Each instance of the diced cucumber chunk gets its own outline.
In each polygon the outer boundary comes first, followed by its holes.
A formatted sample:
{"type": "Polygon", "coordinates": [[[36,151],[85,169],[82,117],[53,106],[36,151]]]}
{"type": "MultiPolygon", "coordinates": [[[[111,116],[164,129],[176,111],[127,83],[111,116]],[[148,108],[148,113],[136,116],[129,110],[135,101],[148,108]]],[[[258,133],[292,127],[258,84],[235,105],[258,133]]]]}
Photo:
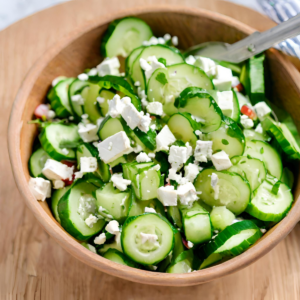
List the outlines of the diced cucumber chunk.
{"type": "Polygon", "coordinates": [[[68,186],[61,189],[58,189],[54,191],[51,197],[51,209],[54,216],[57,221],[57,222],[61,223],[58,211],[58,203],[59,201],[65,193],[69,190],[71,186],[68,186]]]}
{"type": "Polygon", "coordinates": [[[42,170],[44,167],[46,160],[50,158],[50,157],[43,148],[39,148],[33,153],[32,154],[29,160],[29,167],[30,173],[32,177],[43,177],[42,172],[42,170]]]}
{"type": "Polygon", "coordinates": [[[238,174],[225,171],[220,172],[213,169],[207,168],[200,172],[196,179],[194,183],[196,190],[202,192],[201,196],[201,200],[207,204],[212,207],[217,206],[225,206],[232,212],[237,215],[241,214],[246,208],[250,200],[251,191],[249,183],[238,174]],[[211,177],[212,173],[216,173],[219,179],[218,182],[219,192],[217,193],[211,184],[211,177]]]}
{"type": "Polygon", "coordinates": [[[110,57],[119,56],[127,57],[130,52],[134,49],[142,45],[143,41],[148,41],[153,35],[151,28],[142,20],[138,18],[134,17],[127,17],[120,19],[116,20],[111,23],[108,28],[102,39],[101,48],[101,54],[106,57],[110,57]]]}
{"type": "Polygon", "coordinates": [[[168,218],[172,224],[174,224],[175,227],[182,228],[182,220],[180,212],[178,207],[176,206],[168,206],[167,209],[167,214],[168,218]]]}
{"type": "Polygon", "coordinates": [[[111,261],[115,262],[119,264],[128,266],[136,268],[139,268],[138,264],[137,264],[129,259],[128,257],[121,252],[115,249],[110,249],[112,248],[108,249],[103,256],[105,258],[111,261]]]}
{"type": "Polygon", "coordinates": [[[113,92],[105,89],[101,89],[101,90],[98,97],[100,97],[104,99],[104,101],[98,104],[100,108],[101,115],[104,117],[106,116],[109,110],[109,106],[108,101],[114,99],[112,98],[116,95],[113,92]]]}
{"type": "Polygon", "coordinates": [[[256,158],[264,162],[266,168],[268,172],[269,173],[273,176],[279,179],[281,178],[282,170],[283,169],[282,162],[281,158],[277,151],[270,145],[265,142],[254,140],[252,141],[247,141],[244,153],[243,156],[248,156],[252,158],[256,158]]]}
{"type": "Polygon", "coordinates": [[[227,206],[217,206],[213,208],[210,214],[211,221],[213,226],[214,230],[222,231],[223,230],[228,226],[232,224],[233,220],[235,219],[235,215],[229,210],[225,207],[227,206]]]}

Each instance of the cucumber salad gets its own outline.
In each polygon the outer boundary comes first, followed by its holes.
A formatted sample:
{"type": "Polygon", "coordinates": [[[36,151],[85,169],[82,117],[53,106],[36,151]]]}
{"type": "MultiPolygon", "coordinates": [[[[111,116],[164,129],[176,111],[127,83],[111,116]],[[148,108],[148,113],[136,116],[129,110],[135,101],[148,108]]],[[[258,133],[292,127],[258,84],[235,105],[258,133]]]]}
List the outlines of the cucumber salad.
{"type": "Polygon", "coordinates": [[[265,82],[264,53],[256,56],[242,64],[232,64],[186,53],[178,49],[178,38],[167,33],[162,37],[154,37],[150,27],[142,20],[132,16],[111,22],[102,39],[100,49],[103,61],[74,78],[60,77],[54,79],[47,95],[47,103],[35,107],[33,124],[37,124],[39,131],[29,162],[30,175],[29,186],[36,200],[47,201],[55,219],[68,233],[89,250],[117,263],[154,272],[187,273],[203,269],[223,262],[244,252],[268,230],[287,215],[293,203],[293,169],[300,156],[297,130],[289,114],[269,101],[265,82]]]}

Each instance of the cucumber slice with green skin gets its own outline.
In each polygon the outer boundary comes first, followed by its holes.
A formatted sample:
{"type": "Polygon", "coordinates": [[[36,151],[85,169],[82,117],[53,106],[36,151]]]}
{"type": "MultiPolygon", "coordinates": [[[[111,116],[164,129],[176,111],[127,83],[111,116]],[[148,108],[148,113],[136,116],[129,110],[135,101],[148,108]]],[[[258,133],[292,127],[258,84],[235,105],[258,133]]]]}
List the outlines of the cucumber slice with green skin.
{"type": "Polygon", "coordinates": [[[105,184],[100,178],[92,173],[86,173],[84,176],[84,177],[88,183],[90,183],[94,185],[99,188],[103,187],[105,184]]]}
{"type": "Polygon", "coordinates": [[[219,233],[211,243],[208,243],[203,247],[199,249],[199,255],[202,257],[207,258],[214,253],[218,253],[223,256],[236,256],[242,253],[246,250],[259,239],[262,235],[260,230],[251,220],[245,220],[240,222],[235,223],[227,227],[220,233],[219,233]]]}
{"type": "Polygon", "coordinates": [[[58,223],[61,223],[58,211],[58,203],[59,201],[62,197],[71,187],[72,186],[68,186],[61,189],[54,190],[54,191],[51,198],[51,209],[54,216],[58,223]]]}
{"type": "Polygon", "coordinates": [[[183,226],[182,223],[182,219],[180,211],[178,207],[176,206],[168,206],[167,209],[167,216],[169,220],[174,226],[180,228],[181,230],[183,226]]]}
{"type": "Polygon", "coordinates": [[[74,78],[69,78],[62,80],[57,84],[53,87],[50,90],[47,96],[50,102],[52,108],[55,112],[57,117],[64,118],[68,117],[72,115],[72,110],[70,105],[69,100],[68,92],[70,84],[74,81],[74,78]]]}
{"type": "Polygon", "coordinates": [[[98,163],[98,167],[96,171],[92,173],[97,177],[102,178],[100,179],[104,182],[108,182],[110,179],[111,175],[110,171],[109,166],[102,161],[99,157],[99,154],[97,149],[92,145],[88,143],[84,143],[77,147],[76,153],[77,161],[77,166],[79,170],[80,168],[80,158],[83,157],[93,157],[97,158],[98,163]]]}
{"type": "Polygon", "coordinates": [[[247,141],[247,142],[243,156],[248,156],[252,158],[256,158],[264,162],[266,168],[269,174],[279,179],[281,178],[283,167],[281,158],[279,154],[273,147],[266,143],[261,141],[254,140],[252,141],[247,141]]]}
{"type": "Polygon", "coordinates": [[[267,171],[264,164],[261,160],[254,158],[250,158],[243,156],[236,156],[231,159],[231,161],[233,166],[227,170],[230,172],[233,172],[238,174],[245,178],[249,183],[252,191],[253,191],[265,180],[267,173],[267,171]]]}
{"type": "Polygon", "coordinates": [[[182,91],[179,97],[175,101],[175,106],[178,108],[180,112],[187,112],[198,118],[202,119],[201,126],[200,130],[205,133],[217,130],[221,125],[223,116],[222,112],[218,106],[213,98],[208,91],[201,89],[203,88],[188,87],[182,91]]]}
{"type": "MultiPolygon", "coordinates": [[[[145,90],[145,88],[147,84],[145,76],[143,71],[140,66],[140,59],[142,58],[146,60],[151,56],[156,56],[158,60],[160,58],[164,58],[166,61],[167,66],[185,62],[184,61],[184,59],[179,50],[175,48],[164,45],[153,45],[151,46],[145,47],[142,51],[136,58],[132,65],[131,73],[130,75],[133,82],[135,82],[139,81],[141,85],[140,86],[142,90],[145,90]]],[[[148,97],[148,99],[152,99],[150,98],[148,97]]]]}
{"type": "MultiPolygon", "coordinates": [[[[171,115],[177,112],[178,110],[174,105],[174,101],[180,94],[184,90],[188,87],[196,87],[206,89],[214,89],[213,83],[203,70],[197,67],[184,63],[174,65],[170,66],[165,69],[158,69],[154,71],[148,82],[147,91],[148,101],[154,101],[161,102],[164,106],[164,111],[167,115],[171,115]],[[157,79],[164,76],[166,80],[162,81],[157,79]]],[[[197,109],[191,111],[194,115],[198,113],[202,115],[197,109]]]]}
{"type": "Polygon", "coordinates": [[[104,217],[110,215],[121,224],[124,222],[128,214],[129,207],[130,203],[130,190],[126,190],[125,192],[121,192],[121,191],[113,187],[113,183],[109,182],[102,188],[98,189],[95,193],[96,202],[98,207],[102,206],[106,210],[98,213],[104,217]]]}
{"type": "Polygon", "coordinates": [[[262,133],[262,134],[252,129],[245,129],[244,128],[243,133],[246,139],[246,141],[258,140],[267,142],[271,141],[271,137],[265,133],[262,133]]]}
{"type": "Polygon", "coordinates": [[[132,65],[137,57],[138,56],[139,56],[142,51],[145,47],[144,46],[140,46],[140,47],[133,49],[129,56],[126,58],[125,63],[125,71],[127,76],[129,77],[130,73],[131,73],[132,65]]]}
{"type": "Polygon", "coordinates": [[[108,249],[103,256],[105,258],[112,261],[122,265],[124,265],[135,268],[140,268],[140,266],[131,260],[125,255],[121,252],[115,249],[108,249]]]}
{"type": "Polygon", "coordinates": [[[92,184],[86,182],[84,178],[76,181],[74,183],[71,187],[63,196],[59,201],[58,206],[58,211],[61,222],[62,227],[71,235],[75,238],[80,241],[85,241],[101,231],[105,224],[104,219],[99,219],[91,228],[87,226],[84,220],[78,212],[81,197],[86,194],[90,195],[98,188],[92,184]]]}
{"type": "Polygon", "coordinates": [[[153,35],[152,31],[148,24],[142,20],[138,18],[134,17],[128,17],[119,19],[112,22],[109,26],[102,39],[101,46],[101,54],[105,57],[111,57],[120,56],[127,57],[133,49],[138,47],[142,45],[143,41],[149,40],[153,35]]]}
{"type": "Polygon", "coordinates": [[[43,148],[39,148],[33,153],[32,154],[29,160],[29,167],[30,175],[33,177],[44,177],[42,174],[42,169],[43,169],[47,159],[51,158],[50,157],[43,148]]]}
{"type": "Polygon", "coordinates": [[[262,122],[263,129],[270,135],[274,137],[280,146],[282,150],[287,156],[290,159],[300,159],[300,149],[296,141],[291,133],[285,124],[276,122],[272,119],[270,117],[266,117],[262,122]]]}
{"type": "Polygon", "coordinates": [[[120,237],[118,237],[116,236],[112,243],[106,243],[97,247],[97,251],[100,255],[104,255],[109,249],[115,249],[120,252],[123,253],[123,249],[122,249],[120,237]]]}
{"type": "Polygon", "coordinates": [[[169,267],[167,268],[166,273],[177,273],[175,274],[189,273],[192,271],[194,256],[193,251],[189,250],[181,253],[169,267]]]}
{"type": "Polygon", "coordinates": [[[198,139],[196,133],[195,135],[195,131],[200,129],[200,124],[199,124],[191,118],[191,115],[187,113],[177,113],[173,115],[172,115],[168,121],[168,126],[172,133],[173,133],[177,140],[182,140],[184,143],[189,142],[192,147],[194,148],[198,139]]]}
{"type": "Polygon", "coordinates": [[[121,131],[124,131],[123,124],[122,124],[120,119],[118,118],[113,118],[110,116],[106,116],[104,120],[102,121],[98,131],[98,135],[100,139],[102,141],[111,136],[121,131]]]}
{"type": "Polygon", "coordinates": [[[283,183],[279,181],[276,182],[278,190],[278,192],[276,188],[277,195],[275,195],[273,188],[275,184],[268,179],[261,184],[259,188],[254,191],[251,201],[248,206],[246,210],[247,213],[260,220],[265,221],[279,222],[285,217],[291,208],[293,200],[293,196],[289,187],[283,183]]]}
{"type": "Polygon", "coordinates": [[[251,189],[249,183],[243,178],[239,175],[235,173],[231,173],[226,171],[217,171],[213,169],[207,168],[200,172],[195,180],[194,185],[197,191],[202,191],[201,200],[211,207],[218,206],[225,206],[232,212],[236,215],[241,214],[246,208],[250,200],[251,193],[251,189]],[[219,189],[219,194],[216,195],[215,191],[211,185],[211,174],[216,173],[219,179],[218,183],[219,189]],[[217,199],[214,198],[217,196],[217,199]]]}
{"type": "Polygon", "coordinates": [[[108,114],[109,108],[109,106],[108,101],[114,99],[112,98],[116,95],[113,92],[105,89],[101,89],[101,91],[99,93],[99,97],[103,98],[105,99],[103,103],[98,103],[100,110],[102,116],[104,117],[108,114]]]}
{"type": "Polygon", "coordinates": [[[182,221],[185,235],[187,240],[195,244],[200,244],[210,240],[212,237],[212,227],[209,214],[198,202],[194,202],[192,207],[190,208],[186,206],[180,206],[180,210],[182,215],[182,221]]]}
{"type": "Polygon", "coordinates": [[[208,267],[212,266],[219,262],[223,259],[223,256],[221,254],[217,253],[213,253],[205,259],[204,260],[201,264],[199,268],[199,270],[201,270],[208,267]]]}
{"type": "Polygon", "coordinates": [[[231,211],[226,208],[226,206],[217,206],[213,208],[210,214],[212,225],[215,231],[216,230],[221,231],[225,229],[227,226],[231,225],[235,218],[235,216],[231,211]]]}
{"type": "Polygon", "coordinates": [[[158,214],[150,213],[146,213],[142,215],[128,218],[122,228],[121,241],[123,252],[134,261],[143,265],[155,265],[167,257],[169,253],[173,250],[175,240],[174,236],[176,232],[175,228],[164,218],[158,214]],[[153,234],[157,235],[157,241],[152,244],[149,240],[142,244],[141,233],[148,234],[153,234]]]}
{"type": "Polygon", "coordinates": [[[72,96],[81,94],[84,89],[89,86],[89,83],[87,81],[83,81],[78,79],[75,79],[69,86],[68,94],[70,106],[72,110],[74,117],[77,121],[80,121],[82,114],[84,114],[83,106],[79,104],[76,102],[72,101],[72,96]]]}
{"type": "Polygon", "coordinates": [[[291,189],[293,188],[294,180],[294,176],[292,172],[293,171],[291,171],[286,167],[284,168],[283,169],[282,175],[280,181],[285,184],[291,189]]]}
{"type": "Polygon", "coordinates": [[[227,117],[224,117],[224,121],[220,127],[220,128],[215,131],[209,133],[205,135],[205,139],[208,140],[213,141],[212,149],[214,153],[220,150],[224,150],[229,156],[231,159],[233,156],[242,155],[245,148],[245,137],[242,131],[236,122],[227,117]]]}
{"type": "Polygon", "coordinates": [[[99,106],[98,105],[97,98],[99,95],[100,87],[96,84],[94,84],[90,83],[88,88],[85,88],[82,92],[82,97],[84,98],[84,102],[83,107],[84,113],[88,115],[91,122],[96,123],[98,119],[102,117],[99,106]]]}
{"type": "Polygon", "coordinates": [[[56,123],[52,123],[43,128],[43,129],[39,136],[40,141],[43,148],[48,154],[52,158],[59,161],[64,160],[75,160],[76,158],[75,151],[72,149],[68,149],[68,154],[64,154],[62,150],[62,143],[67,144],[67,143],[74,144],[75,148],[80,140],[80,136],[78,134],[78,129],[77,125],[71,124],[67,125],[56,123]]]}

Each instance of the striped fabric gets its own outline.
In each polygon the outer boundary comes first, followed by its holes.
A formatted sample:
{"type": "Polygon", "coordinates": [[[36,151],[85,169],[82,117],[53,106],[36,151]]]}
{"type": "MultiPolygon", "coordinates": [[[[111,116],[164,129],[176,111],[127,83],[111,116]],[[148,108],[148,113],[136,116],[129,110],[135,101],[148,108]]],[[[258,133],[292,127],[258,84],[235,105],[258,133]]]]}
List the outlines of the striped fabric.
{"type": "MultiPolygon", "coordinates": [[[[271,19],[277,23],[280,23],[285,21],[300,13],[300,0],[257,0],[260,4],[266,15],[268,15],[271,19]]],[[[289,39],[278,44],[274,47],[280,50],[289,55],[295,56],[300,59],[300,36],[289,39]]]]}

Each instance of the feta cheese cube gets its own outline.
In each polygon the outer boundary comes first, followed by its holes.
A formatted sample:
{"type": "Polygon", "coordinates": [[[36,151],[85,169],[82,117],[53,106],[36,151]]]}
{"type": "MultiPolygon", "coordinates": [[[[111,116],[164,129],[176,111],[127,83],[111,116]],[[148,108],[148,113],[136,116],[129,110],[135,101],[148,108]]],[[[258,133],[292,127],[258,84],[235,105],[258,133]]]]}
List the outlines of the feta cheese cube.
{"type": "Polygon", "coordinates": [[[195,57],[196,60],[194,64],[196,66],[200,68],[209,76],[215,76],[216,72],[216,64],[212,59],[204,57],[198,56],[195,57]]]}
{"type": "Polygon", "coordinates": [[[224,67],[220,65],[217,65],[216,68],[216,79],[223,79],[228,80],[229,78],[231,82],[232,80],[232,76],[233,78],[232,72],[233,71],[229,68],[224,67]]]}
{"type": "Polygon", "coordinates": [[[95,172],[97,169],[98,165],[97,163],[97,159],[94,157],[81,157],[80,160],[80,172],[84,173],[95,172]]]}
{"type": "Polygon", "coordinates": [[[124,155],[124,154],[128,154],[132,152],[133,150],[130,145],[130,141],[125,132],[121,131],[107,138],[103,141],[98,144],[98,149],[100,158],[106,163],[112,162],[114,160],[124,155]]]}
{"type": "Polygon", "coordinates": [[[51,197],[51,185],[50,181],[39,177],[35,178],[30,178],[29,183],[29,187],[32,193],[37,200],[45,201],[45,199],[51,197]]]}
{"type": "Polygon", "coordinates": [[[83,177],[84,174],[82,172],[79,171],[74,173],[75,175],[75,179],[79,179],[83,177]]]}
{"type": "Polygon", "coordinates": [[[72,96],[71,97],[71,101],[79,105],[84,105],[84,100],[85,100],[80,94],[76,94],[72,96]]]}
{"type": "Polygon", "coordinates": [[[108,101],[109,108],[108,113],[112,118],[115,118],[121,115],[125,106],[132,101],[131,100],[129,97],[125,97],[121,99],[119,95],[117,93],[113,98],[113,99],[108,101]]]}
{"type": "Polygon", "coordinates": [[[156,139],[157,148],[156,151],[161,151],[163,150],[168,151],[169,149],[169,145],[175,142],[176,140],[175,136],[174,136],[167,125],[165,125],[161,131],[157,134],[156,139]]]}
{"type": "Polygon", "coordinates": [[[233,92],[231,91],[225,91],[221,92],[217,92],[217,103],[220,108],[225,115],[227,116],[231,116],[233,111],[233,92]]]}
{"type": "Polygon", "coordinates": [[[147,60],[140,58],[140,65],[141,67],[145,72],[146,79],[148,80],[156,69],[161,68],[166,68],[164,64],[160,63],[157,59],[156,56],[151,56],[147,58],[147,60]]]}
{"type": "Polygon", "coordinates": [[[150,102],[147,106],[147,111],[151,114],[157,115],[160,116],[163,114],[163,107],[162,103],[158,102],[150,102]]]}
{"type": "Polygon", "coordinates": [[[151,121],[150,115],[147,113],[146,115],[142,115],[140,122],[138,125],[138,128],[142,131],[146,133],[148,132],[150,127],[151,121]]]}
{"type": "Polygon", "coordinates": [[[181,173],[179,174],[175,173],[177,172],[177,169],[175,169],[171,168],[170,170],[169,168],[169,174],[168,178],[169,180],[173,180],[177,182],[177,183],[183,185],[181,184],[186,184],[189,180],[186,178],[184,176],[183,178],[181,173]]]}
{"type": "Polygon", "coordinates": [[[211,156],[211,157],[213,164],[217,171],[220,171],[225,170],[231,167],[232,165],[232,164],[227,153],[226,152],[222,150],[222,151],[216,153],[211,156]]]}
{"type": "Polygon", "coordinates": [[[78,126],[78,133],[83,141],[86,142],[90,142],[98,140],[99,138],[97,134],[98,128],[97,126],[91,123],[83,124],[85,123],[79,123],[78,126]]]}
{"type": "Polygon", "coordinates": [[[212,146],[213,142],[211,141],[206,141],[198,140],[196,144],[196,147],[194,152],[195,160],[201,162],[206,162],[209,160],[211,160],[212,152],[212,146]]]}
{"type": "Polygon", "coordinates": [[[196,61],[195,57],[193,55],[189,55],[185,60],[187,64],[194,65],[196,61]]]}
{"type": "Polygon", "coordinates": [[[126,122],[129,127],[133,130],[134,129],[140,124],[142,117],[142,116],[140,113],[133,104],[130,103],[124,107],[121,113],[121,114],[123,118],[126,122]]]}
{"type": "Polygon", "coordinates": [[[213,83],[215,87],[218,91],[229,91],[231,90],[231,86],[232,82],[231,79],[213,79],[213,83]]]}
{"type": "Polygon", "coordinates": [[[165,206],[177,206],[177,193],[175,189],[174,191],[174,186],[170,186],[172,185],[158,188],[157,192],[158,198],[162,203],[165,206]]]}
{"type": "Polygon", "coordinates": [[[171,35],[168,33],[166,33],[163,37],[165,41],[167,41],[171,39],[171,35]]]}
{"type": "Polygon", "coordinates": [[[126,187],[131,184],[131,180],[124,179],[122,173],[117,173],[119,174],[113,174],[111,178],[112,183],[113,181],[113,186],[120,190],[120,191],[124,191],[128,188],[126,187]]]}
{"type": "Polygon", "coordinates": [[[69,167],[66,165],[55,160],[51,159],[47,159],[43,169],[42,170],[42,174],[46,177],[51,180],[61,180],[72,179],[72,178],[74,167],[69,167]]]}
{"type": "Polygon", "coordinates": [[[263,134],[263,129],[261,123],[259,123],[255,129],[255,132],[262,134],[263,134]]]}
{"type": "Polygon", "coordinates": [[[179,185],[177,189],[177,194],[182,205],[191,205],[194,201],[198,200],[198,199],[194,185],[190,182],[187,183],[183,185],[179,185]]]}
{"type": "Polygon", "coordinates": [[[262,121],[266,116],[270,115],[272,111],[268,105],[264,102],[260,102],[256,104],[255,103],[254,108],[260,121],[262,121]]]}
{"type": "Polygon", "coordinates": [[[145,208],[145,213],[156,213],[156,210],[154,208],[146,207],[145,208]]]}
{"type": "Polygon", "coordinates": [[[252,119],[251,119],[246,115],[242,115],[240,118],[240,122],[242,126],[246,129],[252,128],[254,125],[254,123],[252,119]]]}
{"type": "Polygon", "coordinates": [[[98,245],[101,245],[105,243],[106,241],[106,237],[105,233],[102,233],[94,239],[94,243],[98,245]]]}
{"type": "Polygon", "coordinates": [[[144,244],[148,241],[151,244],[156,244],[158,239],[158,236],[155,234],[151,234],[140,232],[141,243],[144,244]]]}
{"type": "Polygon", "coordinates": [[[190,249],[193,248],[194,244],[192,242],[188,241],[187,242],[188,246],[190,249]]]}
{"type": "Polygon", "coordinates": [[[81,75],[80,73],[77,77],[79,80],[84,81],[88,80],[89,78],[87,74],[83,73],[81,75]]]}
{"type": "Polygon", "coordinates": [[[151,161],[150,157],[144,152],[141,152],[136,158],[136,160],[138,163],[149,162],[151,161]]]}
{"type": "Polygon", "coordinates": [[[60,180],[54,180],[52,181],[53,185],[53,189],[60,189],[64,188],[65,185],[64,181],[60,180]]]}
{"type": "Polygon", "coordinates": [[[120,63],[117,57],[112,57],[114,58],[107,58],[97,66],[98,75],[100,76],[111,75],[119,76],[120,75],[119,71],[120,65],[120,63]]]}
{"type": "Polygon", "coordinates": [[[175,145],[171,146],[168,158],[169,163],[172,165],[172,168],[177,169],[177,170],[181,168],[184,163],[186,162],[190,155],[189,154],[189,150],[187,147],[173,146],[175,145]]]}
{"type": "Polygon", "coordinates": [[[200,170],[199,166],[195,165],[196,164],[189,163],[188,165],[184,167],[185,173],[185,178],[186,178],[191,182],[193,182],[199,173],[199,168],[200,170]]]}
{"type": "Polygon", "coordinates": [[[119,221],[113,220],[111,221],[106,225],[105,230],[110,233],[114,235],[115,235],[120,232],[119,227],[119,223],[117,222],[119,221]]]}
{"type": "Polygon", "coordinates": [[[86,225],[91,228],[93,227],[93,225],[97,223],[98,219],[98,218],[91,214],[89,216],[85,221],[86,225]]]}

